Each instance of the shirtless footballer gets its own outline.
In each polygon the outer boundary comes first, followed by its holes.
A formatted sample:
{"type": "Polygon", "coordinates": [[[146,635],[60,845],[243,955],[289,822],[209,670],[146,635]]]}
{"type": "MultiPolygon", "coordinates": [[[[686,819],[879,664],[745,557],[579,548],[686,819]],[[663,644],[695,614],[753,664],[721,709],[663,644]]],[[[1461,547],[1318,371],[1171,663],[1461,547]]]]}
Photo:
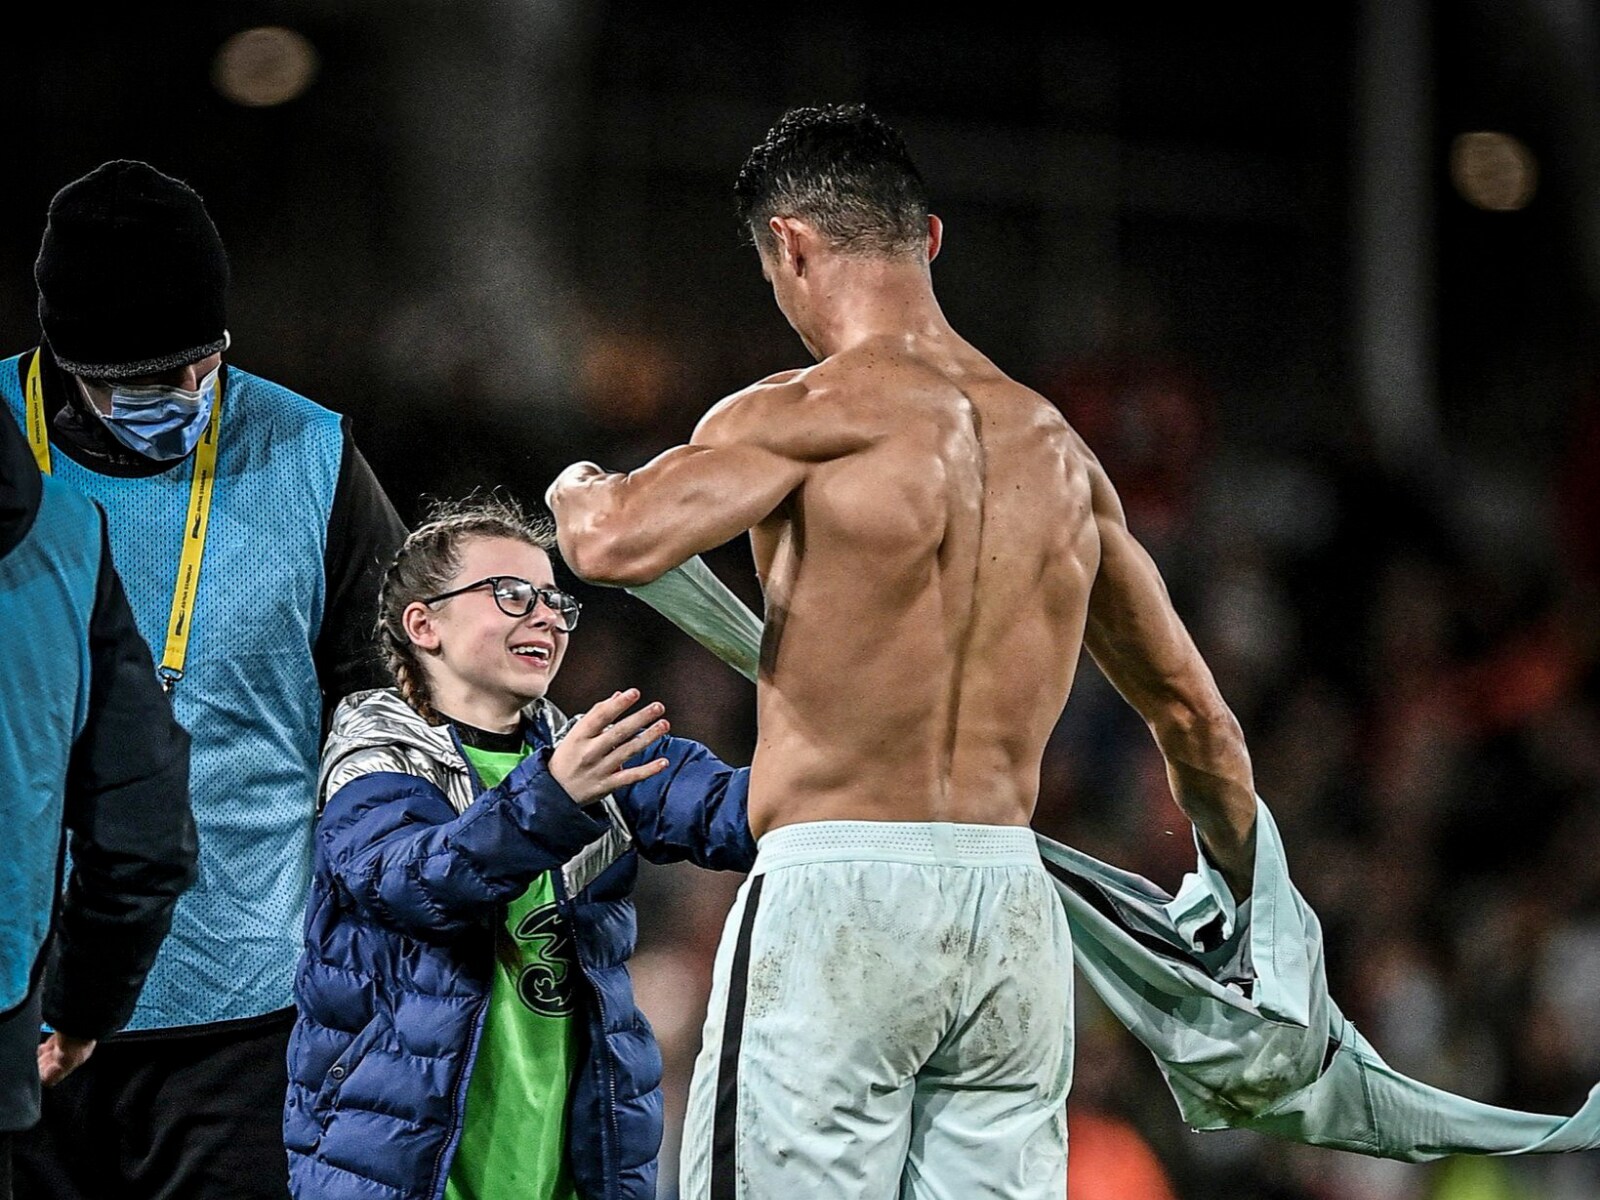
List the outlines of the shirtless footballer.
{"type": "Polygon", "coordinates": [[[1166,761],[1173,795],[1233,890],[1249,889],[1255,790],[1243,737],[1093,454],[1049,402],[1005,375],[946,323],[930,281],[943,230],[900,138],[871,112],[859,106],[793,109],[748,156],[735,190],[778,305],[818,363],[769,378],[718,403],[690,440],[626,476],[575,463],[550,488],[562,552],[575,573],[596,582],[635,586],[748,530],[767,602],[749,811],[759,858],[727,920],[684,1136],[682,1200],[891,1200],[1059,1200],[1065,1189],[1065,1101],[1071,1078],[1071,953],[1067,928],[1030,833],[1044,746],[1066,702],[1082,645],[1148,724],[1166,761]]]}

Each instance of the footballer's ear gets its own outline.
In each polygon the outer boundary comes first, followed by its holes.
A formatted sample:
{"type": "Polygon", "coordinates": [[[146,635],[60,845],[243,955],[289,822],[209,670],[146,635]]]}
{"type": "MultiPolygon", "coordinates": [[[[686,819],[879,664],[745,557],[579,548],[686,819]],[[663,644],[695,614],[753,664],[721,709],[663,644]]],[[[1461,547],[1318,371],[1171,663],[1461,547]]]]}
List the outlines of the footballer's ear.
{"type": "Polygon", "coordinates": [[[773,216],[767,224],[771,234],[773,258],[776,266],[786,268],[797,276],[804,276],[810,259],[818,248],[821,240],[819,232],[810,223],[800,218],[781,216],[773,216]]]}

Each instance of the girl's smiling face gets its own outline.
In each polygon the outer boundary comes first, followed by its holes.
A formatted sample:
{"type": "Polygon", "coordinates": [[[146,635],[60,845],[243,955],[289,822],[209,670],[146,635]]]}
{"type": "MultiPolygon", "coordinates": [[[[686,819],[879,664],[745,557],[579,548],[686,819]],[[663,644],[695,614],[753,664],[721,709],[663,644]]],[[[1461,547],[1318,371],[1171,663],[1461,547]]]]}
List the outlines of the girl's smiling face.
{"type": "MultiPolygon", "coordinates": [[[[562,661],[569,636],[562,628],[562,617],[541,600],[525,617],[510,617],[498,607],[491,585],[487,585],[429,604],[415,601],[404,610],[403,623],[410,640],[419,648],[436,710],[481,728],[502,729],[515,726],[521,708],[544,696],[562,661]]],[[[459,567],[442,592],[454,591],[490,577],[506,576],[524,579],[539,589],[556,587],[549,554],[538,547],[514,538],[471,536],[461,543],[459,567]]]]}

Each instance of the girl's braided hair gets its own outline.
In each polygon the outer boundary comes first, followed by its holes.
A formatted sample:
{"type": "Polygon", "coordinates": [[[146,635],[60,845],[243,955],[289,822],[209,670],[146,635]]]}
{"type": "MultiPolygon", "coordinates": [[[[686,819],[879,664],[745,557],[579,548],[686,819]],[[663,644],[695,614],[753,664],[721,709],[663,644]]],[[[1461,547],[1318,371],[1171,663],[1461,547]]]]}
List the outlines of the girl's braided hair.
{"type": "Polygon", "coordinates": [[[404,629],[401,616],[410,604],[445,591],[459,568],[463,546],[471,537],[506,538],[527,543],[554,555],[556,542],[554,522],[546,513],[527,514],[513,497],[492,492],[452,501],[437,501],[430,507],[424,523],[409,534],[386,571],[380,589],[376,635],[389,670],[401,695],[423,718],[436,725],[443,720],[433,708],[422,658],[404,629]]]}

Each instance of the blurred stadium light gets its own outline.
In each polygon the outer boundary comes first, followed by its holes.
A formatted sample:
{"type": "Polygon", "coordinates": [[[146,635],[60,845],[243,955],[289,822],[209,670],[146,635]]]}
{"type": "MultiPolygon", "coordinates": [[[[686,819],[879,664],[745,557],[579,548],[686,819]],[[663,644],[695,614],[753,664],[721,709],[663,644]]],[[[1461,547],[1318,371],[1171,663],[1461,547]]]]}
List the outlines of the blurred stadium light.
{"type": "Polygon", "coordinates": [[[288,102],[300,96],[313,81],[319,64],[315,49],[302,34],[281,26],[268,26],[244,30],[230,37],[217,52],[212,77],[218,91],[237,104],[253,107],[268,107],[288,102]]]}
{"type": "Polygon", "coordinates": [[[1526,145],[1512,135],[1498,132],[1480,131],[1460,134],[1452,141],[1450,157],[1451,178],[1461,196],[1476,207],[1490,211],[1509,212],[1522,209],[1532,200],[1537,189],[1537,161],[1526,145]]]}

